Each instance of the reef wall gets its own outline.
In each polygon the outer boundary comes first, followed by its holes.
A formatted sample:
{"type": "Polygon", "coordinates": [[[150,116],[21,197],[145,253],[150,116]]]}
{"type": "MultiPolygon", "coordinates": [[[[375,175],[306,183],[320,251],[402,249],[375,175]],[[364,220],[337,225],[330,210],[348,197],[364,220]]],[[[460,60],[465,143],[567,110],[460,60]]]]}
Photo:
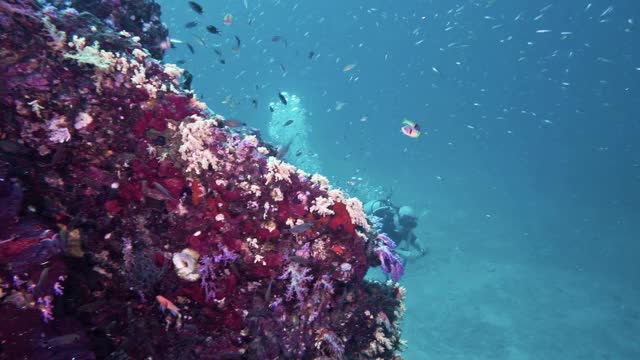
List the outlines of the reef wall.
{"type": "MultiPolygon", "coordinates": [[[[348,198],[319,174],[309,175],[277,157],[273,147],[245,128],[226,128],[223,116],[214,113],[191,92],[180,89],[181,68],[158,61],[166,39],[149,35],[145,49],[142,37],[120,26],[116,16],[89,13],[28,0],[0,0],[0,308],[0,359],[98,358],[215,359],[352,359],[395,358],[401,346],[399,326],[404,290],[395,283],[375,283],[362,280],[370,266],[381,266],[397,282],[403,271],[391,241],[370,228],[358,199],[348,198]]],[[[156,8],[147,1],[121,1],[110,10],[156,8]]]]}

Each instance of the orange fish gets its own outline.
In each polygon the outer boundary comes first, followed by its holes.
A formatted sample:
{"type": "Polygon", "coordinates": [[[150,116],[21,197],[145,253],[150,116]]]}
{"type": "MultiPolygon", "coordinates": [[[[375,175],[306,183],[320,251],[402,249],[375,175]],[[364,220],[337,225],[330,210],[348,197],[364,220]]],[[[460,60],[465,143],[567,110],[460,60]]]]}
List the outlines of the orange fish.
{"type": "Polygon", "coordinates": [[[233,23],[233,16],[231,14],[227,13],[224,17],[223,24],[229,26],[233,23]]]}
{"type": "Polygon", "coordinates": [[[403,120],[403,125],[401,129],[402,133],[412,138],[418,138],[421,134],[419,125],[406,119],[403,120]]]}
{"type": "Polygon", "coordinates": [[[204,187],[203,187],[198,179],[195,179],[192,183],[191,189],[192,191],[192,203],[195,207],[199,204],[200,198],[204,195],[205,191],[204,187]]]}
{"type": "Polygon", "coordinates": [[[333,245],[331,248],[331,250],[335,252],[338,255],[343,255],[345,250],[345,248],[343,246],[339,245],[333,245]]]}
{"type": "Polygon", "coordinates": [[[178,307],[173,303],[171,301],[160,295],[156,296],[156,298],[157,302],[159,302],[161,311],[163,312],[168,309],[172,314],[173,315],[179,317],[177,318],[181,318],[181,315],[178,307]]]}

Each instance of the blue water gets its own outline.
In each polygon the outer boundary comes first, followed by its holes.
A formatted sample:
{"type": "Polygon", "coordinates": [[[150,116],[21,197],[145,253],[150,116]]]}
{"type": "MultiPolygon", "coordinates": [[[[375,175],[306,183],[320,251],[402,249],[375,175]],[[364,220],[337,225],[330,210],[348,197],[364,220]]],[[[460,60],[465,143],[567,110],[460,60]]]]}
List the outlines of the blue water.
{"type": "Polygon", "coordinates": [[[640,1],[551,1],[498,0],[492,1],[249,1],[246,10],[242,1],[202,1],[205,13],[197,16],[184,1],[162,0],[163,21],[169,26],[171,37],[194,45],[194,55],[181,43],[167,53],[166,62],[187,61],[182,66],[194,74],[193,88],[212,110],[227,117],[240,119],[266,133],[271,119],[268,102],[277,102],[279,90],[298,95],[306,110],[310,144],[322,165],[323,172],[336,183],[351,181],[352,192],[391,194],[394,203],[412,205],[421,216],[417,234],[430,252],[427,256],[410,262],[403,283],[409,289],[403,337],[409,342],[404,355],[409,359],[640,359],[640,264],[640,145],[640,85],[640,1]],[[399,132],[404,117],[419,123],[424,133],[415,140],[399,132]],[[217,25],[223,35],[212,35],[203,30],[209,24],[217,25]],[[226,12],[236,17],[231,27],[221,24],[226,12]],[[185,30],[184,23],[196,19],[201,25],[185,30]],[[220,64],[213,48],[218,48],[227,64],[220,64]],[[241,40],[240,51],[233,51],[236,34],[241,40]],[[342,71],[348,64],[356,65],[351,71],[342,71]],[[203,38],[205,46],[200,45],[194,35],[203,38]],[[255,110],[250,99],[259,101],[255,110]]]}

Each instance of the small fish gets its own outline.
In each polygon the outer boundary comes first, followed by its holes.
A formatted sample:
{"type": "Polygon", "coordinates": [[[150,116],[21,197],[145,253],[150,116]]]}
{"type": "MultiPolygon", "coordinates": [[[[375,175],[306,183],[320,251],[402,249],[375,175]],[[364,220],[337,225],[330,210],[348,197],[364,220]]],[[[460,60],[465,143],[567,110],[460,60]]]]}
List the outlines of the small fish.
{"type": "Polygon", "coordinates": [[[279,148],[277,152],[275,157],[280,160],[284,158],[288,152],[289,149],[292,143],[292,141],[289,142],[289,143],[284,146],[279,148]]]}
{"type": "Polygon", "coordinates": [[[223,21],[224,25],[229,26],[233,23],[233,16],[231,14],[227,13],[224,17],[223,21]]]}
{"type": "Polygon", "coordinates": [[[378,314],[377,319],[382,319],[380,320],[376,320],[383,324],[387,330],[388,331],[392,331],[393,328],[391,323],[388,317],[384,311],[380,311],[378,314]]]}
{"type": "Polygon", "coordinates": [[[222,64],[226,64],[226,63],[225,59],[219,59],[219,62],[222,64]]]}
{"type": "Polygon", "coordinates": [[[285,66],[283,64],[279,64],[280,67],[282,72],[285,73],[287,72],[285,66]]]}
{"type": "Polygon", "coordinates": [[[310,51],[308,54],[308,59],[313,59],[315,55],[315,52],[314,51],[310,51]]]}
{"type": "Polygon", "coordinates": [[[68,345],[75,343],[81,339],[80,333],[71,333],[69,334],[63,335],[46,339],[41,342],[41,345],[47,347],[51,349],[68,345]]]}
{"type": "Polygon", "coordinates": [[[187,43],[187,46],[191,53],[194,54],[195,52],[193,46],[189,43],[187,43]]]}
{"type": "Polygon", "coordinates": [[[190,90],[191,88],[191,84],[193,79],[193,75],[189,72],[185,70],[184,75],[184,79],[183,88],[187,90],[190,90]]]}
{"type": "Polygon", "coordinates": [[[177,63],[175,64],[179,65],[183,65],[187,62],[185,60],[181,59],[175,62],[177,63]]]}
{"type": "Polygon", "coordinates": [[[161,311],[164,313],[165,310],[169,310],[172,314],[173,315],[179,317],[177,318],[181,318],[180,310],[179,309],[176,305],[166,298],[163,296],[159,295],[155,297],[160,306],[161,311]]]}
{"type": "Polygon", "coordinates": [[[544,12],[546,11],[553,6],[553,4],[549,4],[545,6],[538,11],[540,12],[544,12]]]}
{"type": "Polygon", "coordinates": [[[221,32],[213,25],[208,25],[206,28],[208,32],[212,33],[213,34],[221,34],[221,32]]]}
{"type": "Polygon", "coordinates": [[[238,120],[232,119],[228,119],[223,122],[226,127],[234,128],[244,126],[247,124],[238,120]]]}
{"type": "Polygon", "coordinates": [[[234,51],[238,51],[240,50],[241,42],[240,38],[238,36],[234,35],[236,42],[236,46],[231,49],[234,51]]]}
{"type": "Polygon", "coordinates": [[[403,120],[403,125],[401,129],[402,133],[412,138],[418,138],[420,135],[420,129],[419,125],[406,119],[403,120]]]}
{"type": "Polygon", "coordinates": [[[251,101],[254,108],[255,109],[257,109],[258,105],[258,101],[256,99],[252,99],[251,101]]]}
{"type": "Polygon", "coordinates": [[[614,8],[613,6],[609,6],[608,8],[603,11],[600,15],[600,17],[604,17],[604,16],[608,15],[613,12],[614,8]]]}
{"type": "Polygon", "coordinates": [[[315,223],[315,221],[313,220],[311,221],[305,222],[301,224],[295,226],[290,229],[289,228],[289,232],[295,234],[299,234],[304,232],[308,229],[312,227],[315,223]]]}
{"type": "Polygon", "coordinates": [[[163,186],[159,183],[154,181],[151,188],[149,187],[146,180],[142,180],[142,187],[141,191],[143,195],[156,200],[163,201],[167,200],[176,201],[176,198],[172,196],[168,190],[163,186]]]}
{"type": "Polygon", "coordinates": [[[302,150],[298,150],[295,154],[296,157],[298,157],[303,154],[303,151],[302,150]]]}
{"type": "Polygon", "coordinates": [[[193,1],[189,1],[188,3],[192,10],[199,14],[203,14],[203,10],[202,6],[197,3],[193,1]]]}
{"type": "Polygon", "coordinates": [[[271,106],[269,106],[269,109],[272,114],[274,112],[274,108],[271,106]]]}
{"type": "Polygon", "coordinates": [[[194,37],[199,44],[204,47],[205,46],[206,46],[205,40],[200,37],[195,35],[194,36],[194,37]]]}
{"type": "Polygon", "coordinates": [[[190,21],[185,24],[185,28],[189,29],[194,27],[198,25],[197,21],[190,21]]]}
{"type": "Polygon", "coordinates": [[[34,295],[39,295],[44,283],[46,279],[50,268],[48,267],[46,267],[41,273],[37,284],[33,291],[34,295]]]}
{"type": "Polygon", "coordinates": [[[279,91],[278,96],[281,102],[285,105],[287,105],[287,100],[284,95],[280,92],[279,91]]]}
{"type": "Polygon", "coordinates": [[[272,278],[265,293],[265,301],[266,303],[270,303],[271,299],[272,290],[272,286],[274,279],[272,278]]]}
{"type": "Polygon", "coordinates": [[[216,49],[218,48],[214,49],[214,51],[218,56],[222,56],[222,52],[218,49],[216,49]]]}
{"type": "Polygon", "coordinates": [[[291,120],[287,120],[283,125],[283,127],[284,127],[288,126],[292,124],[294,120],[290,119],[291,120]]]}
{"type": "Polygon", "coordinates": [[[343,72],[347,72],[352,70],[358,65],[356,64],[349,64],[345,66],[344,65],[343,72]]]}
{"type": "Polygon", "coordinates": [[[222,102],[222,104],[225,104],[233,108],[235,105],[233,101],[233,99],[232,95],[227,95],[222,102]]]}
{"type": "Polygon", "coordinates": [[[298,263],[303,265],[307,265],[311,264],[311,260],[308,259],[300,256],[294,255],[290,255],[292,256],[288,256],[288,258],[290,261],[298,263]]]}
{"type": "Polygon", "coordinates": [[[283,41],[283,42],[286,48],[288,45],[287,41],[284,37],[277,35],[274,36],[272,36],[271,41],[274,42],[278,42],[283,41]]]}

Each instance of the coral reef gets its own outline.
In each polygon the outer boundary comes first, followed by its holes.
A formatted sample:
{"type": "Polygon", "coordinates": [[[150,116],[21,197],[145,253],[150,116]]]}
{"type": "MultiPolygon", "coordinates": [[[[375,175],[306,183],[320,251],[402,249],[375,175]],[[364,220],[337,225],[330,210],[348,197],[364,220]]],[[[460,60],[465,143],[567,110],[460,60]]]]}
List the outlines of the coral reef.
{"type": "Polygon", "coordinates": [[[397,281],[402,272],[391,242],[370,229],[360,202],[331,187],[325,177],[308,174],[275,157],[274,148],[246,129],[225,127],[224,117],[214,113],[191,92],[180,89],[181,68],[155,60],[159,36],[139,36],[147,21],[155,24],[158,19],[131,16],[157,6],[147,1],[71,1],[79,10],[28,0],[0,0],[0,100],[2,111],[0,137],[0,309],[4,317],[0,332],[0,358],[15,359],[75,358],[242,359],[354,359],[395,358],[401,346],[399,323],[403,310],[404,289],[392,282],[381,284],[363,280],[369,267],[382,265],[397,281]],[[93,15],[83,11],[96,2],[93,15]]]}

